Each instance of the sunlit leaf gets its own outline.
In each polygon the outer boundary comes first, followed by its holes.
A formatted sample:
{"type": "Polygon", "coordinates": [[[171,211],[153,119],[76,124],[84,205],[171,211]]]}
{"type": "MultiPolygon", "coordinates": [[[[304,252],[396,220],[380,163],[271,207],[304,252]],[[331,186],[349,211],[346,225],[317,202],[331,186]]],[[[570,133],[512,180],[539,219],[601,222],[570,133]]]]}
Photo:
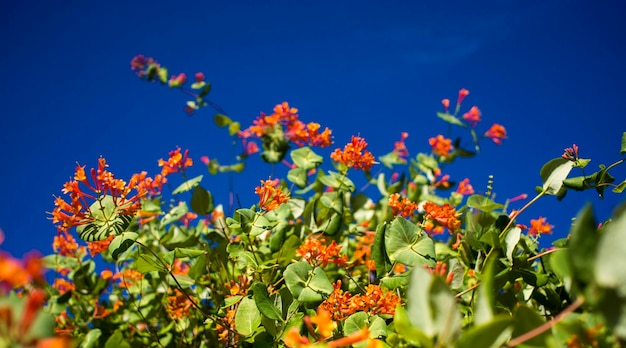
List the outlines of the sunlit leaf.
{"type": "Polygon", "coordinates": [[[281,312],[273,303],[270,297],[265,284],[258,282],[251,287],[253,293],[253,297],[256,304],[259,310],[262,314],[270,319],[283,321],[281,312]]]}
{"type": "Polygon", "coordinates": [[[323,163],[323,157],[318,155],[314,152],[308,147],[303,147],[298,149],[294,150],[290,153],[290,157],[296,166],[305,170],[306,171],[317,167],[323,163]]]}
{"type": "Polygon", "coordinates": [[[542,189],[547,194],[556,195],[560,191],[563,184],[563,180],[565,180],[573,167],[573,162],[560,157],[551,160],[542,167],[540,171],[540,175],[542,179],[543,185],[542,189]]]}
{"type": "Polygon", "coordinates": [[[290,291],[297,300],[301,302],[320,302],[335,290],[322,268],[319,267],[313,268],[307,263],[303,261],[300,262],[291,264],[285,269],[284,276],[285,282],[290,291]]]}
{"type": "Polygon", "coordinates": [[[422,267],[426,265],[434,267],[435,263],[435,253],[434,244],[432,240],[423,230],[413,223],[403,218],[399,217],[394,219],[385,233],[385,248],[392,263],[397,262],[413,267],[422,267]]]}
{"type": "Polygon", "coordinates": [[[235,327],[238,333],[245,336],[249,336],[253,334],[257,328],[261,323],[261,314],[254,300],[248,297],[244,297],[239,304],[235,317],[235,327]]]}
{"type": "Polygon", "coordinates": [[[467,127],[460,119],[455,116],[448,113],[438,112],[437,111],[437,116],[446,122],[450,124],[456,125],[465,128],[467,127]]]}
{"type": "Polygon", "coordinates": [[[134,241],[140,236],[136,233],[132,232],[124,232],[114,238],[109,245],[109,252],[114,260],[117,260],[119,256],[131,247],[134,243],[134,241]]]}
{"type": "Polygon", "coordinates": [[[199,175],[199,176],[193,178],[186,181],[181,184],[175,189],[172,192],[172,194],[178,194],[189,191],[195,188],[201,181],[203,177],[203,175],[199,175]]]}

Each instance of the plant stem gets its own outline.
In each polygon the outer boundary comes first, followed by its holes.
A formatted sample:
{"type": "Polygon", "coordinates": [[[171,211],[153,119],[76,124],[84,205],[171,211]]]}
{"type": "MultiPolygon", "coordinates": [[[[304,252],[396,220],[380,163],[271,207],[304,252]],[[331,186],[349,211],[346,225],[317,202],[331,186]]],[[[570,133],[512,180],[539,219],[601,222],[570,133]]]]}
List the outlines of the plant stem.
{"type": "Polygon", "coordinates": [[[555,325],[567,315],[573,312],[583,304],[585,300],[583,296],[580,296],[564,310],[556,316],[549,321],[536,328],[521,335],[513,339],[507,343],[506,347],[513,347],[520,344],[541,334],[553,327],[555,325]]]}

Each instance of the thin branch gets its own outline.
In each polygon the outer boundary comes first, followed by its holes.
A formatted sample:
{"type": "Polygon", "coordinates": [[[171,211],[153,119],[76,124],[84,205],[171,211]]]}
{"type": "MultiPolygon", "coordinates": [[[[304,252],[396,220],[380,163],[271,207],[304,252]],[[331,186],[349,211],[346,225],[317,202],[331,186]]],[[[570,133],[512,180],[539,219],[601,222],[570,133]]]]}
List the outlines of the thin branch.
{"type": "Polygon", "coordinates": [[[513,339],[507,343],[507,347],[513,347],[518,345],[541,334],[550,329],[566,316],[574,311],[578,308],[583,304],[585,300],[583,296],[579,297],[564,310],[556,316],[549,321],[532,330],[525,333],[513,339]]]}

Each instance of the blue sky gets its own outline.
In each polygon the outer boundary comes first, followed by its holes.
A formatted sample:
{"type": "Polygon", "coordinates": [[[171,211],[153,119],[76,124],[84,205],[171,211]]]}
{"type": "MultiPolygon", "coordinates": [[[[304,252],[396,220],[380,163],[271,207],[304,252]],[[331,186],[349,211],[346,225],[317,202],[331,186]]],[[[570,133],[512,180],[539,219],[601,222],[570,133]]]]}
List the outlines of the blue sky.
{"type": "MultiPolygon", "coordinates": [[[[429,150],[427,139],[448,129],[436,116],[442,97],[454,100],[460,87],[471,90],[465,106],[477,105],[483,113],[482,130],[495,121],[506,126],[510,137],[501,146],[485,143],[477,159],[462,161],[449,169],[454,179],[470,178],[477,191],[484,191],[488,175],[494,175],[498,200],[535,191],[541,166],[573,143],[579,144],[582,157],[592,157],[591,170],[618,159],[626,92],[626,25],[621,17],[624,9],[619,1],[501,1],[427,3],[415,1],[374,2],[370,1],[257,1],[181,3],[165,2],[8,2],[1,4],[0,44],[3,49],[0,67],[0,145],[3,150],[0,180],[0,227],[7,236],[2,248],[18,255],[35,248],[49,254],[55,230],[45,213],[53,209],[53,195],[59,195],[63,183],[72,175],[76,162],[94,167],[100,154],[106,158],[117,177],[128,179],[132,173],[146,170],[152,174],[158,172],[157,161],[177,146],[188,148],[197,165],[202,155],[224,159],[225,136],[212,123],[212,113],[207,110],[189,118],[182,111],[184,94],[140,81],[129,69],[129,60],[138,53],[155,57],[173,72],[203,72],[214,87],[210,97],[244,125],[283,100],[298,108],[303,121],[315,121],[332,129],[336,146],[343,146],[354,133],[366,138],[375,154],[387,153],[404,130],[410,134],[406,144],[412,155],[429,150]]],[[[562,203],[548,196],[527,212],[521,223],[543,214],[554,227],[555,238],[566,236],[571,218],[587,202],[593,202],[597,214],[604,219],[624,197],[609,192],[603,202],[592,192],[571,192],[562,203]]],[[[266,166],[235,181],[243,206],[254,205],[253,187],[270,173],[266,166]]],[[[226,201],[225,178],[206,175],[203,183],[221,203],[226,201]]],[[[626,175],[623,167],[613,173],[621,181],[626,175]]]]}

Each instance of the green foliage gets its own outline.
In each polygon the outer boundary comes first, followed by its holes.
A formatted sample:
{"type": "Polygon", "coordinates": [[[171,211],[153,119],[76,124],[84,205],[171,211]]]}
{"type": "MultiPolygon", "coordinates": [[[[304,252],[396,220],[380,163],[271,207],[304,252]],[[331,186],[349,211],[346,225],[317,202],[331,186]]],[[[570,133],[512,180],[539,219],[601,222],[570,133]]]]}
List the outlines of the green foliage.
{"type": "MultiPolygon", "coordinates": [[[[167,183],[176,183],[175,174],[183,174],[172,191],[144,191],[135,198],[106,191],[96,192],[80,219],[71,220],[53,255],[43,256],[42,265],[58,272],[55,286],[36,281],[21,290],[28,294],[32,287],[45,287],[50,296],[42,312],[41,332],[32,331],[40,338],[50,334],[51,316],[57,316],[56,329],[68,333],[80,347],[166,347],[191,346],[296,347],[300,344],[363,347],[375,340],[380,347],[557,347],[570,345],[612,347],[626,341],[626,274],[622,265],[625,255],[626,209],[617,209],[613,218],[598,226],[591,205],[586,205],[575,219],[568,238],[556,241],[552,249],[540,249],[539,234],[551,232],[545,221],[531,219],[531,229],[524,229],[520,217],[530,205],[547,194],[562,199],[567,191],[594,189],[601,198],[607,187],[620,194],[626,186],[626,180],[615,186],[611,172],[623,159],[589,174],[583,172],[590,160],[578,158],[577,146],[542,166],[537,196],[514,213],[507,211],[511,202],[496,200],[491,185],[485,195],[464,192],[441,174],[460,157],[477,156],[482,138],[471,123],[459,115],[461,104],[454,113],[440,112],[436,115],[470,139],[476,151],[462,149],[459,135],[449,156],[427,151],[408,156],[397,143],[392,152],[376,157],[382,164],[378,173],[354,169],[348,156],[364,156],[365,149],[343,153],[345,158],[321,156],[313,150],[315,133],[296,139],[289,137],[308,128],[289,129],[285,122],[265,123],[262,136],[242,126],[207,98],[212,85],[199,78],[192,84],[186,110],[191,114],[209,105],[217,109],[213,122],[234,138],[261,142],[260,158],[271,166],[284,161],[290,165],[286,175],[256,188],[260,203],[247,207],[216,204],[202,174],[187,180],[186,165],[171,166],[167,183]],[[74,231],[91,249],[76,248],[67,237],[74,231]],[[572,170],[583,170],[582,175],[569,177],[572,170]]],[[[183,82],[161,65],[146,64],[140,78],[185,89],[183,82]]],[[[253,152],[246,149],[224,166],[214,159],[205,163],[210,174],[245,172],[245,161],[253,152]]],[[[0,302],[19,319],[22,303],[13,293],[0,302]]],[[[286,103],[279,105],[286,117],[295,117],[286,103]]],[[[619,153],[626,153],[626,132],[619,153]]]]}

